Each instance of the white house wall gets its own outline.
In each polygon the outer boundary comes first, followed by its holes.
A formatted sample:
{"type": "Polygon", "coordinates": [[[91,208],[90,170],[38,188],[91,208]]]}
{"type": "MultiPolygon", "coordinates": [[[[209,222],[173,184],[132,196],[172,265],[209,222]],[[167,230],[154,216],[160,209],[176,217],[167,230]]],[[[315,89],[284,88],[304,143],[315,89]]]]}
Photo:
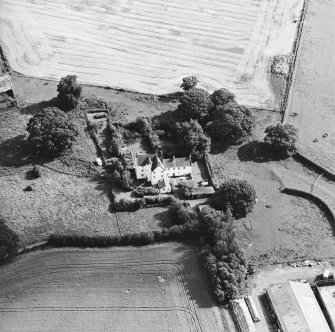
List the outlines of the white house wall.
{"type": "Polygon", "coordinates": [[[169,168],[167,169],[167,173],[169,177],[178,176],[185,176],[191,174],[192,174],[192,168],[191,166],[187,166],[185,167],[181,167],[169,168]]]}
{"type": "Polygon", "coordinates": [[[151,165],[148,165],[144,166],[138,166],[135,168],[136,172],[136,175],[137,179],[148,179],[146,180],[151,181],[151,165]]]}

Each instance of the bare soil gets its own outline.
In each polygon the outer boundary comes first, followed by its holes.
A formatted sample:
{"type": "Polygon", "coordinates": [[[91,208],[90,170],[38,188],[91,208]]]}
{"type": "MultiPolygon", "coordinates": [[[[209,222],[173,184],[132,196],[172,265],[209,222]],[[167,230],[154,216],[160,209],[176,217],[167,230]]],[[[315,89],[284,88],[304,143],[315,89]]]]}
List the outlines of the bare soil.
{"type": "Polygon", "coordinates": [[[224,86],[235,93],[239,102],[252,106],[273,108],[277,102],[268,81],[268,69],[272,56],[289,54],[292,50],[303,0],[284,1],[276,0],[248,0],[233,2],[229,0],[201,1],[194,1],[191,8],[182,0],[166,1],[149,0],[139,5],[136,1],[122,1],[111,3],[107,0],[87,1],[75,1],[65,0],[53,2],[42,0],[31,1],[25,0],[3,0],[0,5],[0,43],[12,69],[27,76],[58,80],[66,73],[77,74],[81,83],[119,88],[153,94],[172,93],[179,91],[182,77],[195,74],[200,80],[202,87],[210,91],[224,86]]]}
{"type": "Polygon", "coordinates": [[[94,249],[72,250],[49,250],[25,255],[18,258],[11,264],[1,267],[0,304],[0,330],[9,332],[14,331],[36,332],[41,331],[103,331],[111,329],[116,332],[165,331],[224,331],[219,310],[210,298],[205,277],[202,271],[196,251],[190,247],[178,244],[165,244],[138,248],[115,248],[107,250],[94,249]],[[18,268],[23,273],[16,273],[18,268]]]}

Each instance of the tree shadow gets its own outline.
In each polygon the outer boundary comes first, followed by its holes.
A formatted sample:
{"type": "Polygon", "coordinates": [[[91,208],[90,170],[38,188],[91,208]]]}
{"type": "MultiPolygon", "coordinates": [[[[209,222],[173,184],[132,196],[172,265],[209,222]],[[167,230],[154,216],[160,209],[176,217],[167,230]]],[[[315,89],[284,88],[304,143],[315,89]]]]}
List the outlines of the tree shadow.
{"type": "Polygon", "coordinates": [[[225,152],[233,145],[227,142],[222,142],[214,140],[212,141],[211,150],[211,154],[213,154],[213,155],[225,153],[225,152]]]}
{"type": "Polygon", "coordinates": [[[42,162],[51,161],[51,159],[38,155],[35,151],[33,147],[26,138],[26,135],[21,134],[19,135],[4,141],[0,143],[0,154],[1,156],[0,161],[0,165],[5,167],[9,167],[13,166],[15,167],[19,167],[31,164],[37,164],[42,162]]]}
{"type": "Polygon", "coordinates": [[[173,102],[179,100],[179,99],[183,94],[183,92],[178,92],[180,91],[172,93],[161,95],[158,96],[158,100],[161,102],[168,103],[173,102]]]}
{"type": "Polygon", "coordinates": [[[114,202],[114,196],[113,189],[115,189],[114,185],[112,185],[111,181],[110,176],[108,173],[104,173],[93,177],[92,176],[91,181],[96,183],[96,185],[95,189],[102,192],[103,195],[106,195],[109,201],[108,212],[113,213],[115,213],[114,202]]]}
{"type": "Polygon", "coordinates": [[[238,148],[238,152],[237,154],[240,161],[251,161],[255,162],[260,163],[271,161],[278,161],[284,159],[289,156],[285,156],[282,154],[274,153],[269,145],[263,142],[256,141],[252,141],[243,145],[238,148]]]}
{"type": "Polygon", "coordinates": [[[274,332],[277,331],[277,325],[276,320],[272,312],[272,310],[266,295],[265,292],[257,296],[262,310],[264,315],[265,321],[269,330],[274,332]]]}
{"type": "Polygon", "coordinates": [[[32,180],[36,179],[35,172],[32,170],[28,170],[25,175],[26,180],[32,180]]]}
{"type": "Polygon", "coordinates": [[[169,210],[167,210],[162,212],[154,214],[154,219],[158,220],[159,222],[157,225],[160,227],[164,228],[168,228],[174,225],[172,218],[172,216],[169,210]]]}
{"type": "Polygon", "coordinates": [[[55,97],[50,100],[46,101],[41,101],[41,102],[29,105],[21,109],[20,112],[22,114],[27,114],[34,115],[41,111],[43,109],[49,107],[56,107],[58,106],[57,102],[57,98],[55,97]]]}

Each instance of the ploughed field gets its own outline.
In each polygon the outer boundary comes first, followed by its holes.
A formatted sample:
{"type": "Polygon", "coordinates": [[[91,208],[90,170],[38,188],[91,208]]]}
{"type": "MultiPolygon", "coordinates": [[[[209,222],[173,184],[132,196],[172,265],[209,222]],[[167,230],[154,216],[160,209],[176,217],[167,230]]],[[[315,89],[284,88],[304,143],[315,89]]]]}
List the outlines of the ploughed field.
{"type": "Polygon", "coordinates": [[[223,331],[219,310],[212,302],[208,294],[207,285],[204,280],[196,253],[189,247],[178,244],[168,244],[137,248],[114,248],[106,250],[96,249],[56,249],[28,254],[19,258],[13,263],[0,268],[0,331],[17,331],[34,332],[41,331],[123,331],[127,332],[156,331],[223,331]]]}
{"type": "Polygon", "coordinates": [[[276,103],[268,78],[269,60],[271,56],[289,54],[292,48],[303,0],[221,0],[205,1],[196,0],[191,3],[181,0],[164,1],[160,0],[93,0],[2,0],[0,4],[0,43],[12,69],[24,75],[57,80],[67,74],[76,74],[82,83],[113,87],[147,93],[162,94],[178,91],[182,76],[196,75],[202,83],[202,87],[211,90],[216,88],[225,87],[236,93],[239,102],[249,105],[261,107],[273,107],[276,103]]]}

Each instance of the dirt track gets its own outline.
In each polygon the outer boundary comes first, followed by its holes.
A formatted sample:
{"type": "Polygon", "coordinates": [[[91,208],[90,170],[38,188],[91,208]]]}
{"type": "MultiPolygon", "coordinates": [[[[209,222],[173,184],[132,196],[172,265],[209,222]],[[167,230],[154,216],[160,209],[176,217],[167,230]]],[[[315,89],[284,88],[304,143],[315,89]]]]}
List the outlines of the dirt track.
{"type": "Polygon", "coordinates": [[[137,248],[115,248],[108,250],[52,250],[25,255],[15,262],[0,269],[0,331],[16,331],[89,331],[160,331],[222,331],[222,324],[219,312],[209,297],[207,287],[197,261],[197,256],[191,248],[177,244],[170,244],[137,248]]]}
{"type": "Polygon", "coordinates": [[[78,75],[82,83],[92,84],[148,93],[161,94],[178,91],[182,76],[197,75],[205,88],[210,90],[224,86],[236,93],[239,101],[245,104],[261,107],[273,107],[275,103],[267,78],[270,55],[288,54],[291,50],[302,0],[246,0],[242,1],[226,0],[205,1],[201,0],[194,1],[190,7],[187,2],[180,0],[167,1],[148,0],[140,2],[131,0],[101,0],[95,1],[71,0],[2,0],[0,6],[0,42],[12,69],[27,76],[55,79],[70,73],[78,75]]]}

